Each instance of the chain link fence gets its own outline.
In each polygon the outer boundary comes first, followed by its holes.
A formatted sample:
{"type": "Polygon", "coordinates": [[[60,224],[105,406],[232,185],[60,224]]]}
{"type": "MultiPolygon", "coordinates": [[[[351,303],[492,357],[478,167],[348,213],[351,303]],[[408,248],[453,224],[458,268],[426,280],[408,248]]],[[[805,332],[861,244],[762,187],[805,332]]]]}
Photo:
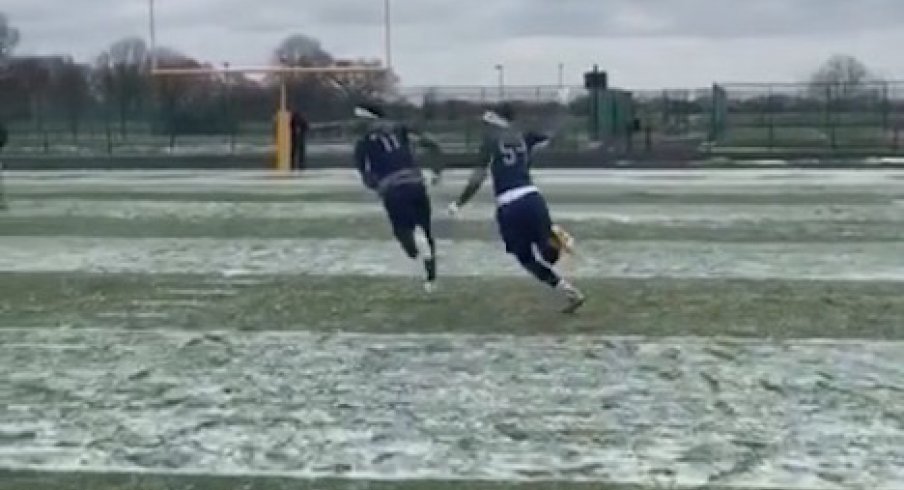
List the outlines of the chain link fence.
{"type": "MultiPolygon", "coordinates": [[[[528,125],[557,131],[556,145],[562,150],[579,150],[604,146],[635,153],[673,147],[689,151],[774,151],[803,149],[842,150],[852,148],[882,151],[899,151],[904,120],[904,81],[849,84],[728,84],[699,89],[619,92],[630,96],[630,112],[617,122],[631,127],[616,128],[614,139],[601,134],[599,121],[609,117],[599,111],[610,110],[583,87],[541,86],[516,86],[400,87],[388,93],[361,87],[352,93],[340,90],[323,79],[309,78],[288,83],[288,104],[310,121],[309,153],[350,152],[352,100],[377,96],[387,101],[389,114],[435,134],[448,152],[473,152],[481,144],[481,113],[490,105],[504,100],[515,104],[528,125]]],[[[79,65],[65,58],[24,59],[0,76],[0,117],[10,129],[10,153],[30,155],[240,155],[273,153],[274,115],[279,102],[278,80],[253,79],[237,74],[175,79],[152,79],[142,72],[114,66],[104,71],[79,65]]]]}
{"type": "Polygon", "coordinates": [[[823,84],[731,84],[718,86],[713,90],[718,117],[714,117],[713,129],[715,142],[721,146],[740,149],[791,149],[808,148],[831,149],[874,149],[878,151],[899,150],[901,146],[901,130],[904,125],[904,82],[877,82],[850,84],[841,83],[823,84]]]}

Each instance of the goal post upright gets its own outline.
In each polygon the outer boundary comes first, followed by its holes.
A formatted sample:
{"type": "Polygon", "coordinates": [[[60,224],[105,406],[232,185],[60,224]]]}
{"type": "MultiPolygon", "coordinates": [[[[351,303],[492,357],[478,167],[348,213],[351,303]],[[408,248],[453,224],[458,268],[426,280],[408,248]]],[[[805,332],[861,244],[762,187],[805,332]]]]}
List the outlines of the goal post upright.
{"type": "Polygon", "coordinates": [[[274,168],[281,173],[290,173],[292,168],[292,150],[291,113],[288,102],[288,81],[289,77],[331,75],[336,77],[358,75],[386,73],[387,69],[381,66],[361,65],[340,65],[336,66],[310,67],[291,67],[279,66],[238,68],[230,67],[219,68],[211,67],[185,68],[173,68],[153,67],[151,72],[154,77],[184,77],[239,74],[256,75],[275,75],[279,82],[279,105],[276,109],[275,120],[276,124],[275,135],[275,155],[274,168]]]}

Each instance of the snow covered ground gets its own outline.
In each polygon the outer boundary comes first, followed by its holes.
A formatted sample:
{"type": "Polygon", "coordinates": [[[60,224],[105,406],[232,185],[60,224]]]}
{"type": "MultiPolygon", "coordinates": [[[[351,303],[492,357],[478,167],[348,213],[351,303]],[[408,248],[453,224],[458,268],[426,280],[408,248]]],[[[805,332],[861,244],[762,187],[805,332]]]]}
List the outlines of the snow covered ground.
{"type": "MultiPolygon", "coordinates": [[[[492,316],[485,319],[487,335],[357,334],[353,315],[342,318],[345,333],[238,331],[227,324],[205,333],[170,328],[162,302],[142,325],[159,320],[155,329],[62,329],[52,322],[38,327],[0,324],[0,467],[15,469],[172,472],[398,479],[411,478],[590,481],[651,485],[654,478],[682,484],[792,489],[872,488],[894,490],[904,487],[904,337],[901,325],[888,325],[886,335],[849,340],[698,337],[653,338],[606,335],[606,324],[594,335],[494,336],[492,316]]],[[[136,275],[152,282],[165,273],[171,285],[180,273],[252,281],[283,275],[378,278],[413,275],[395,242],[306,236],[304,224],[314,219],[383,218],[379,204],[335,198],[304,202],[305,194],[346,196],[360,187],[351,172],[325,171],[288,179],[257,172],[135,172],[10,172],[5,175],[12,209],[0,217],[0,228],[19,221],[52,217],[130,221],[148,218],[176,221],[287,219],[297,226],[299,238],[108,237],[101,234],[21,236],[0,233],[0,281],[14,281],[27,274],[136,275]],[[251,198],[264,194],[297,196],[282,202],[260,202],[251,198]],[[193,203],[186,195],[208,196],[193,203]]],[[[887,227],[904,227],[904,171],[810,171],[765,169],[757,171],[542,171],[537,176],[561,220],[652,226],[694,223],[724,228],[799,223],[871,223],[887,227]],[[737,204],[730,196],[780,196],[787,203],[737,204]]],[[[580,280],[655,278],[850,282],[883,281],[904,286],[904,243],[867,239],[856,243],[841,240],[810,243],[582,240],[571,270],[580,280]]],[[[526,276],[490,238],[442,241],[443,273],[475,280],[526,276]]],[[[210,290],[186,292],[180,306],[244,293],[212,284],[210,290]]],[[[464,215],[464,221],[490,221],[493,209],[486,195],[464,215]]],[[[435,194],[455,193],[466,176],[455,171],[435,194]]],[[[69,291],[89,309],[97,291],[69,291]]]]}

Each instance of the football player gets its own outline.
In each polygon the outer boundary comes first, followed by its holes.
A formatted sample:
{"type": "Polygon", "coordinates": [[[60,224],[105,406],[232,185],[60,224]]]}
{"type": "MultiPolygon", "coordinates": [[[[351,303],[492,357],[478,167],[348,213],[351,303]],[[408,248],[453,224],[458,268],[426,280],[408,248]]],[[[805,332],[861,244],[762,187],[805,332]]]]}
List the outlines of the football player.
{"type": "Polygon", "coordinates": [[[483,118],[487,131],[481,150],[479,163],[459,199],[450,205],[450,211],[453,215],[475,195],[487,177],[491,174],[497,203],[497,220],[500,232],[508,253],[514,255],[522,266],[539,280],[563,295],[567,302],[564,313],[574,313],[586,302],[586,296],[555,271],[554,266],[564,254],[572,251],[573,239],[560,227],[553,224],[547,204],[539,189],[533,183],[530,170],[533,151],[549,144],[550,136],[530,132],[523,132],[514,125],[514,108],[510,105],[504,104],[495,110],[487,111],[483,118]]]}
{"type": "Polygon", "coordinates": [[[422,172],[415,160],[412,144],[416,143],[433,151],[438,151],[438,146],[432,138],[397,122],[387,119],[383,109],[375,104],[359,104],[355,109],[355,116],[365,121],[360,130],[362,134],[355,147],[355,161],[365,186],[379,194],[386,210],[395,236],[407,256],[414,260],[422,260],[425,274],[424,288],[428,293],[433,291],[437,277],[436,242],[433,235],[431,203],[422,172]]]}

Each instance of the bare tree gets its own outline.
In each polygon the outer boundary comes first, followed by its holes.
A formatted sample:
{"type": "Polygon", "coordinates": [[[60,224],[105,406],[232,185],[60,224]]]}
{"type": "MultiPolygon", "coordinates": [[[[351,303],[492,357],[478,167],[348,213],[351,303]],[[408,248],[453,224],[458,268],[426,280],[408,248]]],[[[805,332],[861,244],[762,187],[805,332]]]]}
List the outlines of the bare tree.
{"type": "MultiPolygon", "coordinates": [[[[218,75],[212,74],[201,74],[191,77],[163,77],[156,81],[156,94],[158,99],[163,131],[170,135],[171,145],[178,133],[196,133],[215,129],[225,123],[215,124],[216,118],[210,118],[211,108],[222,95],[225,80],[218,75]]],[[[173,49],[165,48],[158,48],[156,55],[160,68],[201,68],[206,67],[202,63],[173,49]]]]}
{"type": "Polygon", "coordinates": [[[20,34],[18,30],[9,24],[6,14],[0,13],[0,62],[7,60],[12,54],[20,39],[20,34]]]}
{"type": "Polygon", "coordinates": [[[48,95],[52,77],[52,69],[55,61],[47,58],[33,57],[14,59],[10,67],[10,73],[12,78],[19,81],[25,89],[30,107],[29,112],[36,125],[35,130],[40,133],[44,133],[48,107],[48,95]]]}
{"type": "Polygon", "coordinates": [[[397,88],[399,79],[395,73],[390,70],[380,70],[382,63],[377,60],[338,60],[335,65],[353,68],[366,68],[374,71],[362,71],[358,73],[352,73],[341,77],[344,86],[355,99],[367,99],[384,97],[393,94],[397,88]]]}
{"type": "MultiPolygon", "coordinates": [[[[293,110],[299,110],[304,112],[308,118],[320,116],[330,112],[334,103],[331,91],[324,81],[317,77],[302,75],[283,75],[268,78],[269,85],[273,86],[283,81],[287,83],[289,94],[289,103],[293,110]]],[[[282,66],[295,67],[310,67],[327,66],[333,64],[333,58],[322,46],[318,40],[304,34],[295,34],[284,39],[273,52],[274,63],[282,66]]]]}
{"type": "Polygon", "coordinates": [[[300,34],[296,34],[288,37],[281,42],[274,52],[275,62],[284,66],[322,66],[331,64],[333,60],[332,56],[322,48],[320,41],[308,36],[300,34]]]}
{"type": "Polygon", "coordinates": [[[812,93],[819,97],[826,97],[847,99],[861,95],[869,84],[879,81],[863,62],[853,56],[845,55],[835,55],[829,59],[812,75],[810,83],[812,93]]]}
{"type": "Polygon", "coordinates": [[[150,55],[145,43],[141,38],[131,37],[115,42],[107,51],[99,56],[95,64],[95,79],[99,80],[105,99],[108,103],[115,103],[118,109],[120,124],[120,133],[123,138],[127,138],[127,122],[130,114],[142,111],[149,84],[149,77],[150,55]]]}
{"type": "Polygon", "coordinates": [[[89,67],[75,62],[69,57],[63,63],[59,65],[50,82],[51,99],[54,106],[61,112],[69,127],[70,132],[74,140],[78,140],[82,120],[86,111],[91,105],[91,95],[89,83],[89,67]]]}

